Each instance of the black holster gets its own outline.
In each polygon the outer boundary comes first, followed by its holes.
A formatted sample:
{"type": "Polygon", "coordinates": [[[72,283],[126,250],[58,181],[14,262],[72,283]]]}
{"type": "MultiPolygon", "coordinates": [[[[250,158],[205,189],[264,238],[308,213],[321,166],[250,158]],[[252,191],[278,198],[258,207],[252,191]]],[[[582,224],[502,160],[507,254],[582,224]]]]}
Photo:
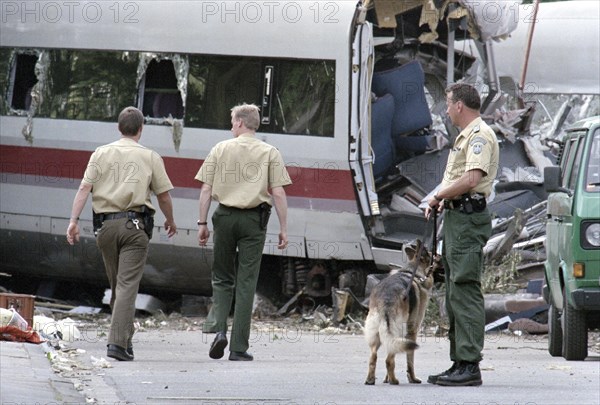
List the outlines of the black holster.
{"type": "Polygon", "coordinates": [[[483,212],[486,207],[486,200],[484,196],[480,194],[472,194],[474,195],[467,194],[463,194],[459,200],[454,200],[454,203],[459,202],[459,210],[464,213],[469,214],[483,212]]]}
{"type": "Polygon", "coordinates": [[[486,199],[483,195],[479,194],[475,194],[470,197],[473,212],[482,212],[485,210],[487,203],[486,204],[486,199]]]}
{"type": "Polygon", "coordinates": [[[93,228],[94,236],[97,236],[98,231],[99,231],[103,224],[104,218],[104,214],[98,214],[93,211],[93,228]]]}
{"type": "Polygon", "coordinates": [[[154,210],[151,209],[144,205],[143,207],[142,205],[141,216],[142,216],[143,228],[147,235],[150,240],[152,237],[154,225],[154,210]]]}
{"type": "Polygon", "coordinates": [[[267,203],[263,203],[259,205],[260,225],[261,230],[262,228],[264,231],[267,227],[271,212],[271,205],[267,203]]]}

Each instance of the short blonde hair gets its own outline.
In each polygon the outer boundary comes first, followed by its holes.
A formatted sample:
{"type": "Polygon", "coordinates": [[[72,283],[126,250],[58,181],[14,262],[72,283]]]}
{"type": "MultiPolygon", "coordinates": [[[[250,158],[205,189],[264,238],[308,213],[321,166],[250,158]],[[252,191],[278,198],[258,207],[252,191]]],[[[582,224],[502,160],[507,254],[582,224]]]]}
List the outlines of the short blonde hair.
{"type": "Polygon", "coordinates": [[[247,104],[245,103],[240,105],[236,106],[231,109],[232,117],[236,120],[241,120],[246,128],[253,131],[257,131],[260,125],[260,120],[259,107],[253,104],[247,104]]]}

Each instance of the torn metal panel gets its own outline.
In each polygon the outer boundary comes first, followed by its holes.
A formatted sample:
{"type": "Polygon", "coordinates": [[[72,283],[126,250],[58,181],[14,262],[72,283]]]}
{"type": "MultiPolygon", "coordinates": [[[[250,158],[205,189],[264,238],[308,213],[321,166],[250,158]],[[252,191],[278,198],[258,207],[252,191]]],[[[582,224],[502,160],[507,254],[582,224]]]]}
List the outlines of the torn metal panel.
{"type": "MultiPolygon", "coordinates": [[[[162,301],[155,297],[151,295],[139,293],[136,297],[135,304],[136,309],[150,313],[154,315],[166,312],[166,306],[162,301]]],[[[106,305],[110,305],[112,298],[112,290],[106,288],[102,302],[102,303],[106,305]]]]}
{"type": "Polygon", "coordinates": [[[469,32],[473,38],[485,42],[489,40],[493,40],[497,41],[508,38],[509,34],[515,30],[519,21],[518,8],[522,1],[519,0],[499,2],[495,0],[461,0],[459,1],[468,11],[470,16],[469,20],[469,32]]]}
{"type": "Polygon", "coordinates": [[[411,10],[423,5],[424,1],[422,0],[409,0],[405,1],[389,0],[374,0],[374,4],[377,16],[378,25],[383,28],[395,28],[397,25],[395,15],[411,10]]]}
{"type": "Polygon", "coordinates": [[[419,22],[419,25],[422,26],[427,25],[431,31],[427,33],[420,34],[419,41],[423,43],[431,43],[438,39],[439,36],[437,32],[438,24],[442,17],[443,19],[443,13],[447,3],[446,1],[444,5],[441,9],[438,9],[432,0],[428,0],[423,2],[423,6],[419,22]]]}
{"type": "Polygon", "coordinates": [[[493,128],[499,135],[503,135],[507,140],[513,143],[517,141],[517,135],[529,132],[532,117],[535,112],[533,104],[523,109],[507,110],[501,107],[506,103],[507,98],[504,95],[498,98],[500,105],[496,105],[492,115],[493,119],[493,128]]]}
{"type": "MultiPolygon", "coordinates": [[[[27,121],[21,132],[28,144],[33,145],[33,118],[43,100],[42,92],[46,81],[50,59],[47,52],[42,50],[31,50],[30,53],[38,55],[38,59],[35,65],[35,75],[38,81],[31,90],[31,103],[27,111],[10,109],[10,114],[21,115],[27,114],[27,121]]],[[[14,56],[16,58],[16,52],[14,56]]]]}
{"type": "MultiPolygon", "coordinates": [[[[543,146],[538,137],[523,137],[522,140],[527,154],[531,162],[533,163],[540,173],[543,173],[545,167],[552,166],[554,165],[552,161],[546,156],[542,153],[549,148],[543,146]]],[[[543,181],[543,177],[541,180],[543,181]]]]}
{"type": "Polygon", "coordinates": [[[430,31],[422,33],[419,37],[420,43],[432,43],[440,37],[438,30],[439,23],[446,13],[448,20],[459,20],[466,19],[468,32],[472,38],[484,42],[490,40],[501,40],[507,38],[510,33],[516,29],[518,21],[518,7],[522,0],[517,0],[510,2],[498,2],[494,0],[460,0],[456,1],[446,0],[410,0],[406,1],[392,0],[374,0],[374,5],[376,12],[378,25],[382,28],[397,28],[396,15],[405,13],[421,7],[419,26],[428,26],[430,31]]]}

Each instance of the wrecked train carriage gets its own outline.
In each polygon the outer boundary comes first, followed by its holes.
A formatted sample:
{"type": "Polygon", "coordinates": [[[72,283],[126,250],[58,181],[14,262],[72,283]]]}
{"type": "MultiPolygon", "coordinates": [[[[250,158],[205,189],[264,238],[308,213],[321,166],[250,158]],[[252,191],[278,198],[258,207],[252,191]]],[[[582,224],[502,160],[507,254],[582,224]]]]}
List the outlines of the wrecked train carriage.
{"type": "MultiPolygon", "coordinates": [[[[281,252],[277,248],[278,219],[271,219],[264,251],[262,287],[288,296],[300,291],[315,297],[330,295],[330,287],[340,283],[362,296],[367,272],[387,269],[389,263],[404,263],[403,244],[422,236],[424,221],[416,206],[427,192],[415,177],[432,176],[420,167],[410,176],[397,170],[404,154],[420,153],[439,138],[431,131],[431,109],[445,81],[441,73],[448,58],[454,80],[469,66],[444,43],[448,32],[445,16],[435,28],[419,28],[425,2],[415,2],[406,10],[381,10],[378,5],[346,2],[182,2],[173,10],[167,2],[141,1],[127,11],[127,19],[105,18],[112,8],[91,24],[87,16],[74,13],[70,19],[29,19],[29,14],[7,13],[1,28],[0,73],[2,134],[0,214],[1,260],[7,273],[53,279],[73,279],[99,284],[106,283],[101,257],[95,248],[90,201],[82,216],[82,243],[71,248],[63,241],[71,202],[92,150],[115,139],[117,114],[125,105],[136,104],[147,118],[141,143],[161,153],[176,190],[172,192],[179,233],[169,240],[160,226],[156,229],[141,286],[142,291],[168,291],[209,296],[212,247],[198,248],[196,226],[199,185],[192,179],[214,143],[230,138],[229,108],[241,102],[253,102],[261,106],[260,138],[281,150],[294,184],[288,187],[290,247],[281,252]],[[396,26],[386,27],[380,21],[392,16],[396,26]],[[424,83],[438,83],[435,91],[425,91],[424,83]],[[178,27],[165,36],[162,27],[178,27]]],[[[241,168],[236,175],[249,176],[261,174],[241,168]]],[[[115,176],[125,176],[124,168],[115,168],[115,176]]],[[[154,223],[163,224],[160,212],[154,223]]]]}

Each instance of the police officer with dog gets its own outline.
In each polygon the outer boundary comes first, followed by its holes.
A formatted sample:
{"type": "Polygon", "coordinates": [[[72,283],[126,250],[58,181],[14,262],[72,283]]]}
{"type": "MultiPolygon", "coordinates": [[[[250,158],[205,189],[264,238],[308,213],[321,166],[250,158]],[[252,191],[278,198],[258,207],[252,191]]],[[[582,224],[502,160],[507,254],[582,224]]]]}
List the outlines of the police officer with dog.
{"type": "Polygon", "coordinates": [[[480,96],[474,87],[465,83],[456,83],[446,88],[447,104],[447,113],[453,124],[461,129],[450,153],[442,182],[436,194],[429,199],[425,214],[428,218],[432,210],[445,211],[442,259],[446,274],[446,307],[450,323],[449,330],[451,368],[439,374],[430,376],[427,382],[443,386],[477,386],[482,384],[481,374],[479,366],[482,356],[485,323],[484,300],[481,288],[481,277],[483,269],[483,248],[491,234],[491,217],[486,205],[486,198],[490,195],[499,164],[499,147],[495,133],[480,117],[480,96]]]}
{"type": "Polygon", "coordinates": [[[107,356],[122,361],[130,361],[134,359],[132,340],[134,328],[135,303],[148,251],[149,241],[152,235],[154,209],[150,197],[152,191],[157,197],[159,206],[166,219],[164,226],[169,237],[175,235],[177,228],[173,218],[173,207],[169,191],[173,188],[160,155],[138,143],[141,137],[144,119],[142,112],[134,107],[127,107],[118,116],[118,127],[122,137],[115,142],[97,148],[91,156],[82,181],[73,202],[70,221],[67,231],[67,242],[72,245],[79,241],[80,232],[78,221],[90,193],[92,194],[93,224],[97,244],[101,252],[112,293],[110,301],[112,315],[107,348],[107,356]]]}

